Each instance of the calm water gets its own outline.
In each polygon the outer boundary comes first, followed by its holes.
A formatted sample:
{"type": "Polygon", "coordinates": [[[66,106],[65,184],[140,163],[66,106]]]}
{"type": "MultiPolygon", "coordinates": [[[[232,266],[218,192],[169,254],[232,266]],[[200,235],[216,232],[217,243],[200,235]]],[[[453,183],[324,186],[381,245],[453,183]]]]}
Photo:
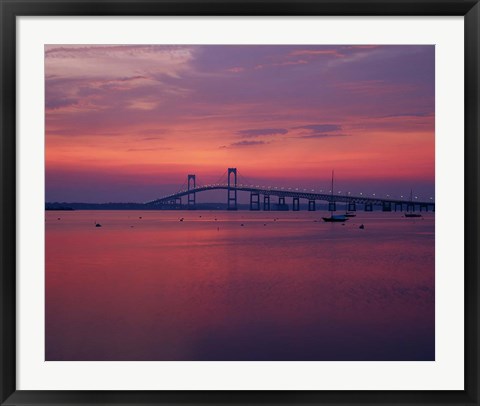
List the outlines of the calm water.
{"type": "Polygon", "coordinates": [[[405,219],[401,213],[359,212],[344,225],[320,222],[323,212],[93,211],[50,212],[46,213],[46,360],[433,360],[435,355],[434,324],[434,213],[424,214],[424,219],[405,219]],[[104,227],[94,228],[94,221],[101,223],[104,227]]]}

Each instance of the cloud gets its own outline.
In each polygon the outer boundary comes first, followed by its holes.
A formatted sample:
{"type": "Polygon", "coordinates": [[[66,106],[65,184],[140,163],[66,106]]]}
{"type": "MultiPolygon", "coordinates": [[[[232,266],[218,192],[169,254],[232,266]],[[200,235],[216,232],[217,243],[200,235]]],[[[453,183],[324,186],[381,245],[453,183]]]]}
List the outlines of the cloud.
{"type": "Polygon", "coordinates": [[[158,106],[158,102],[153,100],[132,100],[127,106],[127,108],[135,110],[153,110],[158,106]]]}
{"type": "Polygon", "coordinates": [[[175,46],[60,46],[46,45],[45,50],[45,70],[46,110],[73,112],[92,110],[111,109],[154,110],[159,106],[160,101],[173,96],[181,98],[189,94],[189,90],[181,86],[178,79],[194,71],[193,62],[199,48],[175,46]]]}
{"type": "Polygon", "coordinates": [[[343,133],[338,132],[342,130],[342,126],[338,124],[313,124],[309,125],[300,126],[292,128],[295,130],[303,130],[298,133],[294,138],[309,139],[318,139],[336,137],[341,137],[348,135],[343,133]]]}
{"type": "Polygon", "coordinates": [[[242,147],[247,146],[262,145],[266,143],[263,141],[256,141],[245,140],[230,144],[230,147],[242,147]]]}
{"type": "Polygon", "coordinates": [[[59,97],[58,97],[56,98],[46,98],[45,103],[46,110],[47,109],[49,109],[54,110],[75,105],[79,102],[77,98],[59,97]]]}
{"type": "Polygon", "coordinates": [[[227,69],[228,72],[235,73],[240,73],[246,70],[244,69],[246,68],[240,67],[234,67],[227,69]]]}
{"type": "Polygon", "coordinates": [[[142,46],[112,45],[104,46],[100,45],[82,46],[69,45],[65,46],[45,45],[45,71],[47,77],[61,77],[102,78],[107,77],[120,79],[126,77],[152,76],[148,74],[162,74],[173,77],[179,77],[182,71],[189,69],[189,64],[194,58],[194,47],[148,45],[142,46]]]}
{"type": "Polygon", "coordinates": [[[272,135],[283,135],[288,133],[288,129],[278,128],[265,128],[263,129],[249,129],[237,131],[236,135],[240,135],[244,137],[252,137],[250,138],[272,135]]]}
{"type": "Polygon", "coordinates": [[[316,132],[317,133],[327,133],[336,131],[340,131],[342,128],[342,126],[337,124],[311,124],[313,125],[309,125],[294,127],[294,129],[302,129],[316,132]]]}

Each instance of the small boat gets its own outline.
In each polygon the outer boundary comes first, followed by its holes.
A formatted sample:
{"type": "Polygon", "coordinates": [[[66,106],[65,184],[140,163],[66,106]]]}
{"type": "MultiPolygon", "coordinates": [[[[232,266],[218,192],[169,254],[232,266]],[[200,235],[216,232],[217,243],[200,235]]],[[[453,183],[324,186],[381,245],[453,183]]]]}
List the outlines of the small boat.
{"type": "Polygon", "coordinates": [[[322,217],[322,219],[326,222],[344,222],[348,220],[348,217],[345,215],[334,215],[332,213],[330,217],[322,217]]]}
{"type": "Polygon", "coordinates": [[[99,223],[95,222],[95,227],[98,227],[96,228],[101,227],[103,226],[99,223]]]}
{"type": "Polygon", "coordinates": [[[421,214],[413,213],[405,213],[405,217],[410,218],[415,218],[422,217],[422,215],[421,214]]]}
{"type": "MultiPolygon", "coordinates": [[[[323,221],[328,222],[344,222],[349,219],[348,218],[347,216],[343,214],[335,215],[334,216],[333,211],[331,211],[330,217],[322,217],[323,221]]],[[[331,195],[331,202],[334,202],[333,195],[334,176],[334,172],[332,170],[332,176],[331,195]]]]}

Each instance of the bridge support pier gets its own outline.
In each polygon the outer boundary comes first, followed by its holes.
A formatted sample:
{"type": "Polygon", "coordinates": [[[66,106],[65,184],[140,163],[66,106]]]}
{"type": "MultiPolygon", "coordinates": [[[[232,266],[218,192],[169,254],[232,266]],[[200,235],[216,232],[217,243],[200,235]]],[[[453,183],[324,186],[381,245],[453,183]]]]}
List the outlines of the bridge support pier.
{"type": "Polygon", "coordinates": [[[382,211],[385,212],[391,212],[391,202],[385,201],[382,204],[382,211]]]}
{"type": "Polygon", "coordinates": [[[315,211],[316,209],[316,204],[315,200],[309,200],[308,203],[308,211],[315,211]]]}
{"type": "Polygon", "coordinates": [[[407,203],[407,211],[411,211],[414,212],[415,210],[415,204],[411,203],[407,203]]]}
{"type": "Polygon", "coordinates": [[[288,211],[289,209],[288,205],[285,202],[285,197],[279,197],[278,199],[278,203],[276,209],[282,211],[288,211]]]}
{"type": "Polygon", "coordinates": [[[298,211],[300,210],[300,206],[299,199],[298,197],[294,197],[292,203],[292,210],[294,211],[298,211]]]}
{"type": "Polygon", "coordinates": [[[398,202],[394,203],[394,209],[396,213],[398,206],[399,208],[400,209],[398,210],[403,211],[403,204],[401,203],[396,203],[398,202]]]}
{"type": "Polygon", "coordinates": [[[237,184],[237,168],[228,168],[228,173],[227,177],[228,181],[227,196],[227,210],[237,210],[237,188],[236,190],[237,184]],[[233,175],[233,184],[232,186],[231,175],[233,175]]]}
{"type": "Polygon", "coordinates": [[[266,211],[270,211],[270,195],[264,195],[263,202],[263,210],[266,211]]]}
{"type": "MultiPolygon", "coordinates": [[[[196,196],[195,192],[191,193],[188,193],[187,202],[187,208],[190,209],[195,209],[196,201],[196,196]]],[[[189,174],[187,177],[187,186],[188,184],[187,190],[189,191],[196,188],[196,178],[195,174],[189,174]]]]}
{"type": "Polygon", "coordinates": [[[354,202],[349,202],[348,205],[348,211],[356,211],[356,203],[354,202]]]}
{"type": "Polygon", "coordinates": [[[423,208],[424,208],[427,213],[428,211],[428,204],[422,204],[418,207],[420,208],[420,212],[421,212],[423,208]]]}
{"type": "Polygon", "coordinates": [[[260,198],[259,193],[255,193],[253,191],[250,195],[250,210],[255,211],[261,210],[260,209],[260,198]]]}
{"type": "Polygon", "coordinates": [[[369,202],[365,203],[365,210],[366,212],[370,212],[373,211],[373,204],[371,203],[367,203],[369,202]]]}
{"type": "Polygon", "coordinates": [[[336,202],[329,202],[328,205],[328,210],[331,211],[336,211],[336,202]]]}

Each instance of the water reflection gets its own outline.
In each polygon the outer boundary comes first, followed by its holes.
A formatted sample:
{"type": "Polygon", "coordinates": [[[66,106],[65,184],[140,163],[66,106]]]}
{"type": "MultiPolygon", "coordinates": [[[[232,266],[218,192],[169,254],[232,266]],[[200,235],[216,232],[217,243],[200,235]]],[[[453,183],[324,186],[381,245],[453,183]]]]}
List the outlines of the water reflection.
{"type": "Polygon", "coordinates": [[[60,213],[46,212],[46,360],[434,360],[434,214],[426,214],[422,220],[404,219],[400,213],[360,213],[344,225],[318,222],[322,212],[194,212],[73,211],[60,213]]]}

